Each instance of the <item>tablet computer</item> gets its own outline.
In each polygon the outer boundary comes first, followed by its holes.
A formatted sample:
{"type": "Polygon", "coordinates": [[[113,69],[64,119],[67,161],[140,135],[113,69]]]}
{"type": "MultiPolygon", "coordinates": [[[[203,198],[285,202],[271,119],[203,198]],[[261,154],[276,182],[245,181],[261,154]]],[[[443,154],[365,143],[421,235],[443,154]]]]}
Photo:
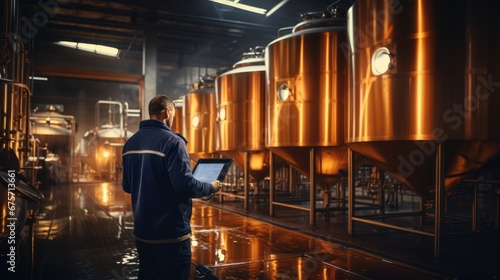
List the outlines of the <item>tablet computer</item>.
{"type": "Polygon", "coordinates": [[[201,181],[210,183],[216,180],[223,181],[233,161],[233,158],[200,158],[197,162],[193,170],[193,177],[201,181]]]}

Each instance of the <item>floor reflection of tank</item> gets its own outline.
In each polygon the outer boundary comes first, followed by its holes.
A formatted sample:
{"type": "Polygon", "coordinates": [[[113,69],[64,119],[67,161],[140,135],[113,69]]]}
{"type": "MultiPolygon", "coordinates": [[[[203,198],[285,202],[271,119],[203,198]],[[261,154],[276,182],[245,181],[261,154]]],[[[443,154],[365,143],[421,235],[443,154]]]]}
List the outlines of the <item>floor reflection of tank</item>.
{"type": "Polygon", "coordinates": [[[476,178],[500,155],[500,131],[496,122],[500,119],[500,95],[496,94],[500,77],[500,64],[494,63],[500,55],[500,30],[490,23],[498,22],[499,1],[453,1],[454,12],[450,13],[448,4],[441,1],[401,1],[395,7],[382,0],[362,0],[355,3],[349,11],[349,44],[352,55],[352,87],[348,100],[348,118],[346,143],[352,150],[391,174],[427,201],[434,201],[436,221],[433,235],[436,241],[435,255],[439,255],[439,243],[444,213],[445,193],[451,195],[464,178],[476,178]]]}
{"type": "Polygon", "coordinates": [[[243,170],[247,182],[243,183],[245,189],[243,197],[247,196],[250,177],[256,182],[253,186],[253,194],[256,195],[260,190],[259,182],[269,175],[269,151],[265,149],[265,95],[266,91],[264,49],[263,47],[256,47],[243,54],[242,60],[236,63],[231,70],[222,74],[216,78],[216,102],[217,110],[216,133],[216,149],[222,156],[234,158],[236,166],[243,170]]]}
{"type": "MultiPolygon", "coordinates": [[[[92,203],[98,203],[99,207],[92,207],[92,209],[96,209],[98,218],[110,219],[112,218],[116,219],[118,223],[117,228],[117,239],[121,236],[123,229],[133,229],[133,217],[131,204],[129,195],[127,193],[123,192],[120,184],[110,184],[108,181],[94,186],[92,197],[95,198],[90,201],[86,201],[87,204],[92,203]]],[[[89,208],[89,205],[85,206],[89,208]]]]}
{"type": "Polygon", "coordinates": [[[212,76],[204,76],[198,81],[194,83],[192,88],[187,95],[182,96],[183,102],[183,133],[188,142],[187,147],[191,160],[195,163],[199,158],[210,157],[214,157],[215,153],[215,122],[216,118],[215,95],[215,78],[212,76]]]}
{"type": "Polygon", "coordinates": [[[63,115],[61,109],[53,105],[48,105],[43,108],[36,108],[30,117],[31,125],[31,130],[34,136],[40,141],[40,145],[45,148],[41,157],[43,169],[39,171],[39,175],[42,185],[56,184],[73,180],[72,179],[73,154],[74,148],[74,136],[76,132],[76,124],[73,116],[63,115]]]}
{"type": "Polygon", "coordinates": [[[100,100],[96,104],[95,111],[96,128],[86,132],[80,142],[78,149],[78,155],[83,164],[83,171],[86,176],[102,179],[118,180],[121,173],[121,154],[123,146],[127,139],[134,134],[127,129],[129,117],[139,117],[139,109],[129,109],[128,104],[115,101],[100,100]]]}
{"type": "MultiPolygon", "coordinates": [[[[266,60],[268,89],[266,118],[267,126],[266,148],[287,162],[310,179],[310,185],[323,187],[324,208],[330,208],[330,188],[338,183],[340,178],[339,170],[347,170],[347,147],[344,143],[344,102],[347,89],[347,60],[339,46],[346,41],[346,20],[345,15],[340,14],[340,9],[329,8],[329,12],[311,13],[303,14],[303,21],[295,26],[291,33],[280,37],[269,44],[266,49],[266,60]]],[[[314,223],[314,214],[316,210],[316,187],[310,187],[309,208],[302,208],[311,213],[311,223],[314,223]]]]}

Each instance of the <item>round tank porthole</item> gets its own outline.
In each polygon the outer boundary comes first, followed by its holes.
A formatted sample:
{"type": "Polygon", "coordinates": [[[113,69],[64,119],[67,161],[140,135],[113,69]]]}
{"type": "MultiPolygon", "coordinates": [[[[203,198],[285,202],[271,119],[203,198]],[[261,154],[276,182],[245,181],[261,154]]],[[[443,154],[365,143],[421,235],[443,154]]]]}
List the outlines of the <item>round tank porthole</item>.
{"type": "Polygon", "coordinates": [[[390,69],[391,65],[391,56],[390,52],[387,48],[383,47],[378,49],[373,53],[371,61],[372,67],[372,73],[375,75],[381,75],[385,73],[390,69]]]}
{"type": "Polygon", "coordinates": [[[197,127],[199,124],[200,120],[198,116],[194,116],[192,119],[192,125],[193,127],[197,127]]]}
{"type": "Polygon", "coordinates": [[[290,90],[287,84],[286,83],[278,84],[277,95],[278,100],[282,101],[286,101],[289,98],[290,94],[290,90]]]}
{"type": "Polygon", "coordinates": [[[226,118],[226,112],[225,108],[220,108],[219,113],[218,111],[218,116],[220,120],[225,120],[226,118]]]}

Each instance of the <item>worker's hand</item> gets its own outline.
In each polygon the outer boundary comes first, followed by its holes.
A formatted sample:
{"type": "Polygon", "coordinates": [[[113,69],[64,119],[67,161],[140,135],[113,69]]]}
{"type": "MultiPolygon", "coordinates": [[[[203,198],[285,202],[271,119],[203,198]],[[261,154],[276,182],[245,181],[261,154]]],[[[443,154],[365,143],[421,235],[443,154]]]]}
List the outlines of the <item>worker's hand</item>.
{"type": "Polygon", "coordinates": [[[214,193],[220,191],[222,186],[221,185],[220,181],[216,180],[211,183],[214,189],[214,193]]]}

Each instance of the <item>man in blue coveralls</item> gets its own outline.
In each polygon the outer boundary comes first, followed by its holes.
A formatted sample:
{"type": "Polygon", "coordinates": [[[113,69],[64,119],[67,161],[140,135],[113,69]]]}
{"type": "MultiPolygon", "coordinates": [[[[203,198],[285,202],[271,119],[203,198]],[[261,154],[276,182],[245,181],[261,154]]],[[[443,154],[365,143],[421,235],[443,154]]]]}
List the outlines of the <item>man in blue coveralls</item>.
{"type": "Polygon", "coordinates": [[[125,144],[123,150],[123,175],[122,186],[124,191],[131,194],[134,219],[134,232],[139,258],[139,279],[188,279],[190,275],[191,264],[190,221],[192,206],[191,198],[197,198],[210,195],[220,190],[221,186],[219,181],[207,183],[196,180],[192,175],[190,160],[186,147],[187,141],[180,135],[174,133],[171,129],[175,115],[175,107],[173,101],[166,96],[160,95],[154,97],[149,104],[149,111],[150,119],[141,121],[139,129],[125,144]]]}

